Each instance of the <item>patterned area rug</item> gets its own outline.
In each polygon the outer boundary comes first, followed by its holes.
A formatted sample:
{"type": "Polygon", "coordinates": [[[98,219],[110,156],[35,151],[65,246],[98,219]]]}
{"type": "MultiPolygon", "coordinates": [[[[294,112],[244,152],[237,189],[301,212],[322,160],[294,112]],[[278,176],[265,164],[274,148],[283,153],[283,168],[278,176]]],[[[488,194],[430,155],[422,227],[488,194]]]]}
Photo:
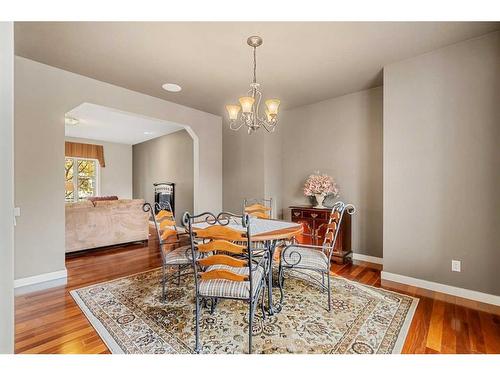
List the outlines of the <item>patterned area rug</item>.
{"type": "MultiPolygon", "coordinates": [[[[358,353],[362,354],[381,353],[400,353],[410,325],[418,300],[412,297],[368,286],[337,277],[332,277],[332,312],[326,311],[327,295],[296,275],[289,274],[285,283],[285,299],[282,312],[262,320],[260,308],[256,309],[253,331],[253,353],[358,353]]],[[[71,291],[71,294],[112,353],[192,353],[194,346],[194,282],[192,276],[184,276],[179,287],[170,285],[167,298],[169,302],[165,304],[160,301],[161,289],[161,270],[159,269],[71,291]]],[[[248,305],[242,301],[221,300],[212,316],[208,308],[203,308],[201,323],[201,341],[203,353],[246,353],[248,346],[248,305]]],[[[279,291],[274,289],[274,297],[279,296],[279,291]]]]}

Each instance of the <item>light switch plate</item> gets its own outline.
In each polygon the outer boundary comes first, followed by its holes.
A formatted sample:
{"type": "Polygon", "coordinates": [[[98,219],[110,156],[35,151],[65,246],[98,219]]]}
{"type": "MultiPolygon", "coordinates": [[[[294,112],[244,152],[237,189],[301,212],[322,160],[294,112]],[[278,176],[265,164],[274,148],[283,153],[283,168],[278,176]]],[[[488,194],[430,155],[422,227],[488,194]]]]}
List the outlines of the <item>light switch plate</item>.
{"type": "Polygon", "coordinates": [[[452,260],[452,271],[455,272],[461,272],[461,261],[457,260],[452,260]]]}
{"type": "Polygon", "coordinates": [[[21,214],[21,212],[20,207],[14,207],[14,215],[15,217],[19,217],[21,214]]]}

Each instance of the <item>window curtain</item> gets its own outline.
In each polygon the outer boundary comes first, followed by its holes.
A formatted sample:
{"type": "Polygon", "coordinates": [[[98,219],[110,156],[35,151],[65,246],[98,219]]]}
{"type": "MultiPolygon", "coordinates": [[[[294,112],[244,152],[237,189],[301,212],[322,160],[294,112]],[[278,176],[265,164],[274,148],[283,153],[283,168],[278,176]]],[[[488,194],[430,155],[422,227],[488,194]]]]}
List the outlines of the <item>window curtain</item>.
{"type": "Polygon", "coordinates": [[[97,159],[101,167],[105,167],[104,152],[103,146],[99,145],[89,144],[85,144],[73,142],[65,142],[65,157],[75,157],[93,159],[97,159]]]}

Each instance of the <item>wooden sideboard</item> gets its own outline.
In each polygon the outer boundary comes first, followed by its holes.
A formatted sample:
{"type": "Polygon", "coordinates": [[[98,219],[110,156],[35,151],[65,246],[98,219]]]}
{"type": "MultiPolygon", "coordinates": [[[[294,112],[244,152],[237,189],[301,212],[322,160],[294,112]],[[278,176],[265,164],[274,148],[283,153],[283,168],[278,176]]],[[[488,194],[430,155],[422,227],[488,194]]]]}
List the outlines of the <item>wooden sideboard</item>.
{"type": "MultiPolygon", "coordinates": [[[[331,210],[327,208],[323,209],[319,209],[303,205],[305,206],[290,206],[291,212],[291,221],[302,224],[304,232],[297,239],[300,243],[318,245],[322,245],[331,210]]],[[[351,215],[345,214],[342,220],[332,259],[335,263],[340,264],[350,263],[352,261],[351,240],[351,215]]]]}

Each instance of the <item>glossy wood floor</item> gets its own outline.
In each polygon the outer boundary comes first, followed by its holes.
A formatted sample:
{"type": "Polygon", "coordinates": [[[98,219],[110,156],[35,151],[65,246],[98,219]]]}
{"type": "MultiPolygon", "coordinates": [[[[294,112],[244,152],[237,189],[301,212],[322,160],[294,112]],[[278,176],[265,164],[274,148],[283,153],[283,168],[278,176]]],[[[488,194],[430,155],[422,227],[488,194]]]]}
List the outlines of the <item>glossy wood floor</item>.
{"type": "MultiPolygon", "coordinates": [[[[16,342],[15,347],[16,353],[110,353],[104,344],[70,296],[69,291],[73,289],[155,268],[161,264],[155,241],[148,245],[137,244],[92,252],[67,259],[68,283],[65,287],[59,287],[16,297],[16,342]]],[[[486,311],[461,306],[452,298],[411,287],[393,285],[389,288],[421,298],[403,349],[403,353],[500,353],[500,316],[486,311]]],[[[352,265],[332,265],[332,271],[337,275],[369,285],[380,286],[380,267],[372,264],[360,262],[352,265]]]]}

